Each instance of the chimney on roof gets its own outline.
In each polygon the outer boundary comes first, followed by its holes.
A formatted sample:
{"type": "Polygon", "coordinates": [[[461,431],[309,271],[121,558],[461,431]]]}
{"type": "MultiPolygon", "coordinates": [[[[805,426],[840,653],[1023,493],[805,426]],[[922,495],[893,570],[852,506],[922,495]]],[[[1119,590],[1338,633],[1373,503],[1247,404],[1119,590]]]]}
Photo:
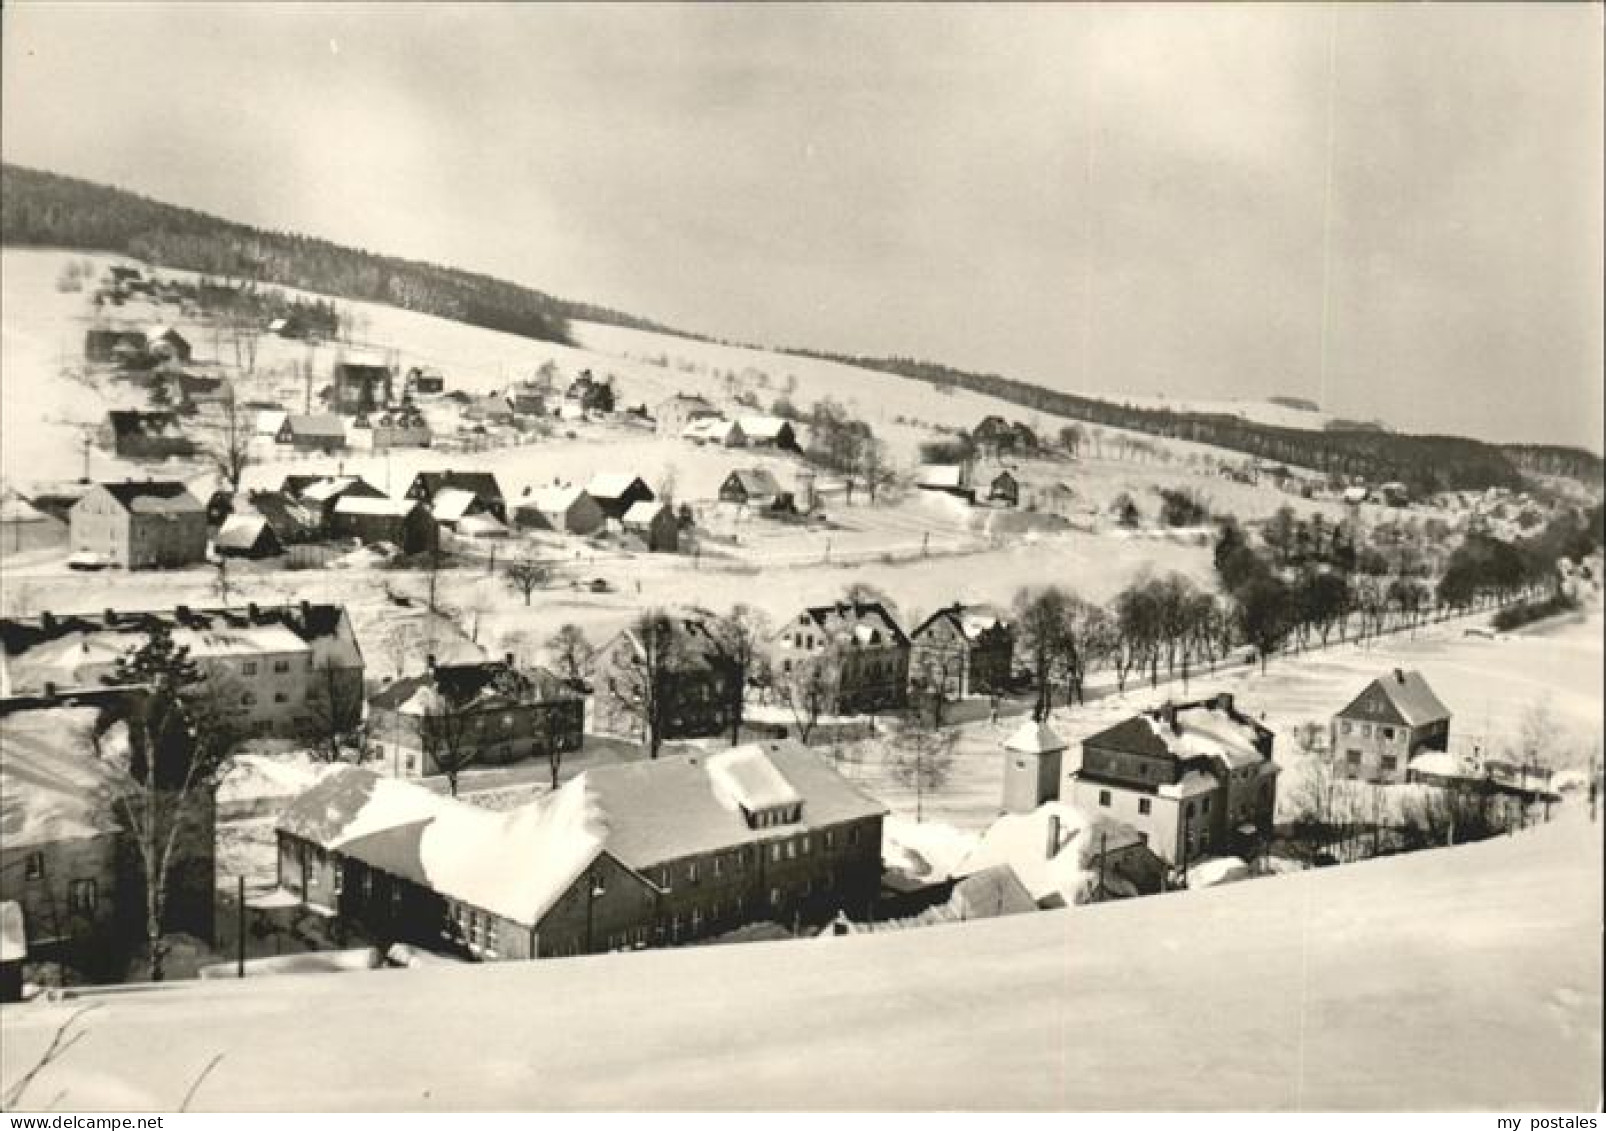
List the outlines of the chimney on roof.
{"type": "Polygon", "coordinates": [[[118,615],[115,609],[108,608],[104,610],[104,622],[107,627],[114,627],[118,622],[118,615]]]}
{"type": "Polygon", "coordinates": [[[1176,717],[1176,705],[1168,698],[1160,708],[1160,716],[1164,724],[1174,732],[1180,734],[1180,729],[1176,717]]]}
{"type": "Polygon", "coordinates": [[[436,659],[435,654],[431,653],[425,655],[425,665],[427,670],[433,672],[436,667],[436,659]]]}
{"type": "Polygon", "coordinates": [[[1220,692],[1215,697],[1215,706],[1217,710],[1229,714],[1234,712],[1234,697],[1232,693],[1228,692],[1220,692]]]}
{"type": "Polygon", "coordinates": [[[304,622],[310,621],[311,611],[312,607],[310,601],[304,600],[300,604],[300,610],[304,622]]]}
{"type": "Polygon", "coordinates": [[[1057,814],[1050,814],[1048,818],[1045,846],[1045,860],[1052,860],[1058,853],[1060,846],[1061,821],[1057,814]]]}
{"type": "Polygon", "coordinates": [[[43,685],[43,695],[45,699],[53,701],[56,698],[57,686],[53,681],[46,680],[43,685]]]}
{"type": "Polygon", "coordinates": [[[512,651],[504,653],[506,666],[510,669],[515,668],[515,655],[512,651]]]}
{"type": "Polygon", "coordinates": [[[182,624],[187,624],[191,615],[190,607],[186,605],[179,605],[175,607],[175,618],[182,624]]]}
{"type": "Polygon", "coordinates": [[[1397,682],[1402,685],[1406,682],[1403,670],[1399,668],[1394,668],[1393,673],[1397,682]]]}
{"type": "Polygon", "coordinates": [[[259,616],[259,606],[254,602],[248,602],[247,609],[248,618],[252,623],[256,622],[259,616]]]}

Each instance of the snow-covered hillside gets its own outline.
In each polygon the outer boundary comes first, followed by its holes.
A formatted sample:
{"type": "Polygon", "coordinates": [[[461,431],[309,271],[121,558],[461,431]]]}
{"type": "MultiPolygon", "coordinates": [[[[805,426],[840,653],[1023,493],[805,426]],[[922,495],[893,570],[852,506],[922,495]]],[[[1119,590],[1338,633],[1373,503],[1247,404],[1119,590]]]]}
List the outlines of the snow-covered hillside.
{"type": "Polygon", "coordinates": [[[1583,1110],[1599,1103],[1601,829],[1577,814],[1514,838],[1130,902],[866,936],[539,962],[219,980],[77,1001],[9,1007],[0,1016],[5,1088],[29,1070],[74,1011],[95,1006],[71,1025],[86,1034],[31,1080],[18,1108],[173,1110],[193,1086],[193,1110],[707,1109],[892,1110],[1583,1110]]]}

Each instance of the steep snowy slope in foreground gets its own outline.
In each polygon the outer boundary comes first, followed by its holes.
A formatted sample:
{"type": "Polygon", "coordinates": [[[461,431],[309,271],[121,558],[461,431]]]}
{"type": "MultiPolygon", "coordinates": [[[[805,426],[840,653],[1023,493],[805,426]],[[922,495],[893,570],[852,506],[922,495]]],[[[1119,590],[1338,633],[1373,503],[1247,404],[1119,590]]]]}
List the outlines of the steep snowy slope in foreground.
{"type": "MultiPolygon", "coordinates": [[[[79,1021],[87,1035],[33,1080],[23,1101],[65,1109],[173,1107],[219,1053],[192,1100],[196,1109],[373,1108],[1436,1109],[1579,1110],[1599,1102],[1601,869],[1600,830],[1575,809],[1548,827],[1509,840],[1116,905],[849,939],[763,944],[502,966],[274,977],[113,996],[79,1021]]],[[[5,1087],[34,1064],[63,1018],[83,1003],[7,1008],[2,1016],[5,1087]]]]}

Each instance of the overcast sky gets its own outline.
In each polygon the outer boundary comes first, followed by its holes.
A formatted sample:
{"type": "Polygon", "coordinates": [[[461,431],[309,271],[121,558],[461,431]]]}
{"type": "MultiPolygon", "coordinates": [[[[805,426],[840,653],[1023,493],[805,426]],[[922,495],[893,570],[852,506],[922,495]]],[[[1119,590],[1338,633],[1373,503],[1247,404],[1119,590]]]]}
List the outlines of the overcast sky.
{"type": "Polygon", "coordinates": [[[826,7],[302,7],[269,5],[5,5],[2,143],[6,160],[100,180],[239,220],[474,269],[731,339],[943,360],[1087,392],[1233,397],[1306,396],[1341,414],[1382,417],[1399,427],[1602,446],[1602,9],[1599,5],[826,7]]]}

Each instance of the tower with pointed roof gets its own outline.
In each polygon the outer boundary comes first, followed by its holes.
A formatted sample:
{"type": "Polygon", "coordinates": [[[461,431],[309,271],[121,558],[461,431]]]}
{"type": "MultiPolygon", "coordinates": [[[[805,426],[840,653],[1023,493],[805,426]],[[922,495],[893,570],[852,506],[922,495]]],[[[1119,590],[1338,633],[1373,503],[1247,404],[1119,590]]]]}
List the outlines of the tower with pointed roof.
{"type": "Polygon", "coordinates": [[[1067,745],[1047,724],[1028,720],[1004,744],[1004,763],[1002,809],[1009,813],[1030,813],[1048,801],[1058,800],[1063,753],[1067,745]]]}

